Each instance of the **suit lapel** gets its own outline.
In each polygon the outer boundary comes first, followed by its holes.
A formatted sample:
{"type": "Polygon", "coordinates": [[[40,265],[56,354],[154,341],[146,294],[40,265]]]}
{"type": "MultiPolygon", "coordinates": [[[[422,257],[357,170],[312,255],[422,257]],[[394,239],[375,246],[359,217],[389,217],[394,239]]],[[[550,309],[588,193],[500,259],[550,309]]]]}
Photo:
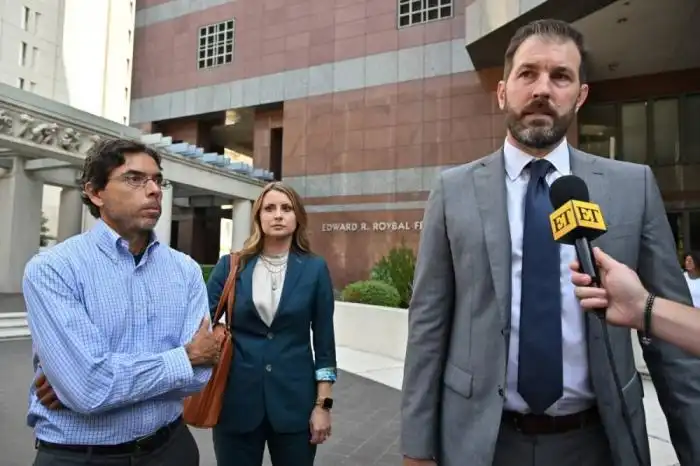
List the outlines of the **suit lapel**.
{"type": "Polygon", "coordinates": [[[572,174],[577,176],[583,179],[588,187],[591,202],[598,204],[602,207],[608,205],[609,195],[609,191],[606,187],[604,174],[597,164],[599,157],[582,152],[572,147],[569,147],[572,174]]]}
{"type": "Polygon", "coordinates": [[[305,256],[290,251],[288,259],[286,274],[276,316],[283,312],[285,305],[288,301],[293,293],[296,286],[304,270],[307,261],[305,256]]]}
{"type": "MultiPolygon", "coordinates": [[[[591,202],[599,206],[607,223],[606,215],[610,213],[611,200],[610,191],[607,187],[604,173],[597,163],[600,157],[585,153],[574,148],[570,147],[571,173],[584,180],[588,188],[591,202]]],[[[586,332],[591,375],[594,386],[601,379],[599,371],[600,365],[594,361],[604,360],[603,347],[600,343],[602,338],[602,328],[595,315],[587,312],[585,316],[586,332]]],[[[608,365],[604,365],[605,371],[608,365]]],[[[600,238],[604,240],[605,235],[600,238]]],[[[594,244],[599,243],[595,240],[594,244]]]]}
{"type": "Polygon", "coordinates": [[[245,268],[241,271],[238,285],[240,288],[239,292],[239,296],[245,301],[249,300],[252,301],[253,297],[252,289],[253,279],[253,272],[258,260],[258,256],[253,256],[250,260],[245,266],[245,268]]]}
{"type": "Polygon", "coordinates": [[[504,322],[510,322],[511,243],[510,232],[508,221],[505,176],[506,176],[503,153],[499,150],[481,161],[481,166],[473,172],[476,198],[482,221],[490,267],[496,295],[504,322]]]}

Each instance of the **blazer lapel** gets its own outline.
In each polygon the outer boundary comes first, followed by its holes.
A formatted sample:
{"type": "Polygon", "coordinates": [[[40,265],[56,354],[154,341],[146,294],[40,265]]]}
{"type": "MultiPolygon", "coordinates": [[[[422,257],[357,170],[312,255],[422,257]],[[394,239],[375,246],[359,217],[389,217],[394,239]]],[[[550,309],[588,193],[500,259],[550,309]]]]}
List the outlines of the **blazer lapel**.
{"type": "Polygon", "coordinates": [[[607,203],[609,194],[606,188],[605,183],[604,173],[597,164],[599,157],[578,150],[572,147],[569,147],[572,174],[582,178],[587,184],[591,199],[590,201],[598,204],[603,203],[607,203]]]}
{"type": "MultiPolygon", "coordinates": [[[[569,146],[572,174],[584,180],[588,188],[591,202],[599,206],[607,223],[606,215],[611,205],[609,190],[606,185],[606,181],[602,169],[597,165],[598,156],[585,153],[569,146]]],[[[595,363],[595,361],[605,360],[604,347],[600,342],[603,337],[602,328],[596,315],[587,312],[585,320],[589,359],[591,361],[590,370],[594,386],[601,379],[599,371],[600,365],[595,363]]],[[[606,372],[608,365],[604,365],[606,372]]]]}
{"type": "Polygon", "coordinates": [[[290,251],[287,264],[287,268],[281,296],[276,315],[283,311],[286,303],[290,298],[290,296],[293,292],[301,276],[306,265],[306,257],[295,252],[290,251]]]}
{"type": "Polygon", "coordinates": [[[481,216],[491,272],[497,299],[499,303],[504,322],[510,322],[511,241],[507,210],[504,157],[502,149],[480,161],[482,165],[473,172],[477,203],[481,216]]]}
{"type": "Polygon", "coordinates": [[[245,301],[253,299],[252,287],[253,281],[253,272],[258,260],[258,256],[253,256],[246,265],[244,269],[241,271],[238,285],[240,288],[239,292],[239,296],[245,301]]]}

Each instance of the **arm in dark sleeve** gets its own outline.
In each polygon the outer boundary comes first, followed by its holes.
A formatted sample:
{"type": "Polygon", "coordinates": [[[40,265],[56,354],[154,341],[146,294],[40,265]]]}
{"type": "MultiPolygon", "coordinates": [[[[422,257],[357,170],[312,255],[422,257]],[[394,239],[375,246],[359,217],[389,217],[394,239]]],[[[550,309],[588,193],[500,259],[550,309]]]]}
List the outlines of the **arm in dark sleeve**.
{"type": "Polygon", "coordinates": [[[160,396],[172,391],[188,386],[193,380],[194,372],[183,345],[161,353],[128,354],[111,352],[107,341],[89,317],[86,308],[80,300],[75,277],[71,269],[58,258],[46,255],[34,257],[26,267],[23,282],[23,289],[27,310],[27,318],[42,370],[46,376],[60,401],[70,410],[83,414],[95,414],[160,396]]]}
{"type": "Polygon", "coordinates": [[[316,378],[317,382],[335,382],[337,377],[334,324],[334,312],[335,302],[331,277],[325,260],[318,258],[321,262],[316,291],[315,307],[312,321],[313,341],[315,358],[316,378]]]}
{"type": "Polygon", "coordinates": [[[443,179],[441,174],[435,189],[430,194],[425,212],[415,271],[414,286],[408,313],[408,332],[402,395],[402,422],[401,445],[403,455],[411,458],[422,459],[435,459],[438,447],[436,442],[439,422],[439,407],[444,356],[449,335],[449,329],[454,300],[454,272],[449,240],[447,235],[443,194],[443,179]]]}
{"type": "MultiPolygon", "coordinates": [[[[214,315],[223,291],[224,286],[229,274],[231,262],[230,255],[227,254],[221,257],[210,274],[206,287],[206,291],[208,296],[208,303],[210,315],[212,320],[214,319],[214,315]]],[[[217,322],[211,322],[214,324],[217,322]]]]}
{"type": "MultiPolygon", "coordinates": [[[[642,346],[645,360],[657,392],[661,407],[667,419],[672,442],[681,464],[697,464],[700,460],[700,444],[697,440],[697,429],[700,424],[700,359],[693,357],[672,344],[654,338],[651,344],[642,346]]],[[[691,304],[690,294],[678,263],[675,245],[663,202],[656,182],[650,168],[646,166],[646,204],[638,268],[638,274],[647,289],[661,297],[684,304],[691,304]]]]}

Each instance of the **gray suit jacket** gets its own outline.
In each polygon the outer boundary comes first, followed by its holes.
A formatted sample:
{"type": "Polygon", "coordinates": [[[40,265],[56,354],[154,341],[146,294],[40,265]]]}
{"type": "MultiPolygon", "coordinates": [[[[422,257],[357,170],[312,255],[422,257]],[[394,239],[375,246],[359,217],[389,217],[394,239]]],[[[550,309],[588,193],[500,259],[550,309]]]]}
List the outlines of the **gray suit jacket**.
{"type": "MultiPolygon", "coordinates": [[[[409,311],[409,325],[402,398],[402,454],[416,458],[437,458],[441,466],[491,466],[503,410],[510,325],[510,282],[511,252],[506,199],[504,158],[501,150],[489,156],[442,172],[427,202],[418,256],[413,295],[409,311]]],[[[690,304],[690,295],[679,266],[672,234],[656,181],[649,167],[602,158],[570,148],[571,170],[588,184],[592,201],[601,207],[609,231],[594,242],[618,260],[637,270],[646,287],[661,297],[690,304]]],[[[700,465],[700,361],[671,345],[656,340],[643,351],[669,425],[672,441],[682,465],[700,465]]],[[[605,351],[599,319],[588,313],[586,323],[591,380],[616,466],[636,466],[605,351]]],[[[643,386],[635,367],[629,329],[609,328],[616,367],[623,385],[624,399],[631,413],[635,434],[649,463],[649,455],[643,403],[643,386]]]]}

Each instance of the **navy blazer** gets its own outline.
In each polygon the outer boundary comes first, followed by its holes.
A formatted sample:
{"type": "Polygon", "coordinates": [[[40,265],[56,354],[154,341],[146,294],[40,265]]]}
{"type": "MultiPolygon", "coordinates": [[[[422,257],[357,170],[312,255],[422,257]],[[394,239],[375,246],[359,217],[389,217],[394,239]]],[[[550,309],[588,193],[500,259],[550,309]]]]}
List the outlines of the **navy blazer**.
{"type": "MultiPolygon", "coordinates": [[[[315,255],[290,252],[283,289],[276,315],[270,327],[264,323],[254,305],[252,293],[252,276],[258,257],[252,258],[241,271],[236,283],[233,328],[235,350],[218,427],[233,433],[245,433],[256,429],[266,416],[276,432],[296,432],[309,430],[309,419],[316,400],[316,370],[336,367],[335,341],[333,318],[335,300],[330,275],[325,259],[315,255]],[[313,354],[311,347],[311,331],[313,331],[313,354]]],[[[222,290],[230,269],[230,256],[226,255],[219,260],[212,272],[207,284],[211,313],[215,312],[222,290]]]]}

